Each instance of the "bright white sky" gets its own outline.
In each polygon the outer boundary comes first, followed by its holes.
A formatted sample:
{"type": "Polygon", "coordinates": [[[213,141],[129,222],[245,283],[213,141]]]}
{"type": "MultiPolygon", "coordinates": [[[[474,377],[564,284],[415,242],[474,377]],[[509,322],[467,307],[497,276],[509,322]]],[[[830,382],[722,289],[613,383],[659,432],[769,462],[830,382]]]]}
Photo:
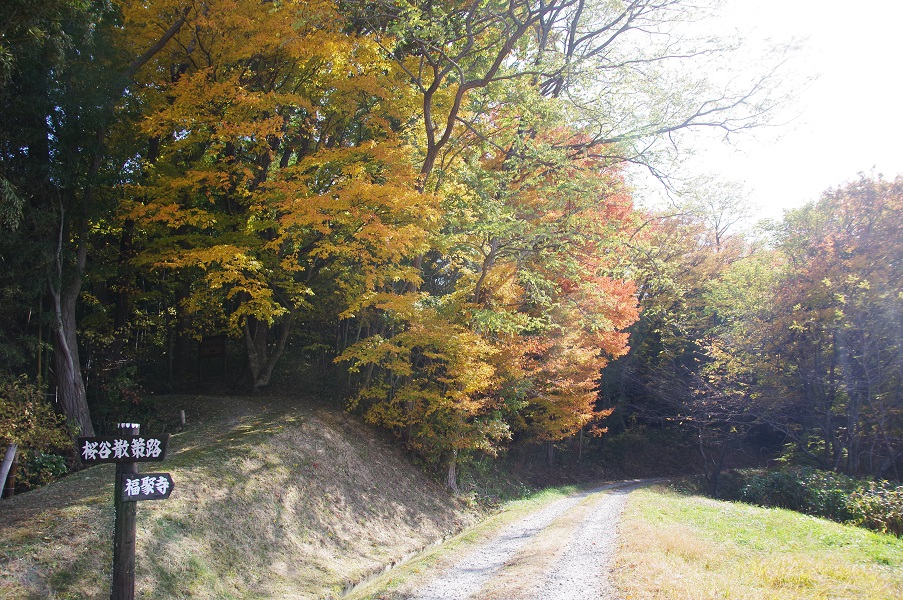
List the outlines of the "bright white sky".
{"type": "Polygon", "coordinates": [[[737,29],[754,39],[784,41],[794,37],[806,38],[801,53],[793,62],[795,71],[819,76],[808,88],[801,90],[791,113],[799,115],[788,124],[737,138],[734,147],[709,141],[699,141],[701,149],[689,162],[690,169],[744,182],[751,202],[761,207],[763,217],[779,218],[784,210],[818,198],[822,192],[856,178],[859,171],[880,173],[890,180],[903,171],[903,0],[729,0],[723,23],[715,26],[723,34],[737,29]]]}

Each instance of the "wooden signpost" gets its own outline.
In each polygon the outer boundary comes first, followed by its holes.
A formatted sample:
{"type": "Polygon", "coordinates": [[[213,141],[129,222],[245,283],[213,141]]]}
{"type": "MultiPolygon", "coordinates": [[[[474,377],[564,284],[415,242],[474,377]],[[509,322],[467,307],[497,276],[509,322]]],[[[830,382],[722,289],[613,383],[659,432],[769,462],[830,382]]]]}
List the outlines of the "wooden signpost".
{"type": "MultiPolygon", "coordinates": [[[[136,433],[127,435],[98,437],[78,437],[80,455],[83,463],[89,465],[102,463],[145,462],[158,462],[164,460],[168,444],[169,434],[154,437],[146,436],[142,437],[136,433]]],[[[134,431],[138,431],[140,425],[134,424],[126,424],[134,427],[134,431]]]]}
{"type": "Polygon", "coordinates": [[[156,436],[140,436],[140,424],[122,423],[118,425],[123,434],[116,436],[78,437],[78,451],[83,463],[92,464],[116,462],[116,474],[114,498],[115,518],[113,564],[113,577],[110,600],[134,600],[135,592],[136,501],[167,499],[175,486],[169,473],[138,473],[138,462],[158,462],[164,460],[170,435],[156,436]]]}

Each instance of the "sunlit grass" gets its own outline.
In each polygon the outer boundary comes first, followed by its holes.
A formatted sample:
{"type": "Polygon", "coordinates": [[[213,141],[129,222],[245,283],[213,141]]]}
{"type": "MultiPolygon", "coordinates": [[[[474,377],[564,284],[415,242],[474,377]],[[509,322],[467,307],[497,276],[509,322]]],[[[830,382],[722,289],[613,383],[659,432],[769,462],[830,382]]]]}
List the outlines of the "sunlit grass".
{"type": "Polygon", "coordinates": [[[720,502],[696,496],[681,495],[659,486],[636,491],[631,495],[623,519],[615,579],[625,599],[801,599],[837,598],[894,599],[903,597],[903,540],[779,509],[768,509],[736,503],[720,502]]]}

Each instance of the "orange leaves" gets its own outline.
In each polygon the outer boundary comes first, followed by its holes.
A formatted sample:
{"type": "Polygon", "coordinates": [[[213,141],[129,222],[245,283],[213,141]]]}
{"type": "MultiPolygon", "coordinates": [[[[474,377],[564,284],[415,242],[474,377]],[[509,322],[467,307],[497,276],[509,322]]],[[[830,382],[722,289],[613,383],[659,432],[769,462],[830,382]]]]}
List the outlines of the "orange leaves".
{"type": "Polygon", "coordinates": [[[547,313],[551,323],[546,331],[526,338],[521,359],[523,376],[531,384],[525,395],[528,405],[524,412],[529,431],[538,441],[558,440],[574,434],[584,426],[605,416],[608,412],[596,410],[597,394],[602,370],[610,359],[626,354],[629,335],[623,330],[637,318],[637,308],[631,283],[606,277],[598,277],[579,282],[569,281],[560,287],[561,293],[555,306],[547,313]]]}
{"type": "MultiPolygon", "coordinates": [[[[264,187],[280,231],[273,243],[282,246],[300,246],[313,234],[318,238],[309,249],[311,257],[323,260],[339,260],[355,268],[354,286],[360,286],[356,294],[367,294],[395,281],[418,281],[419,273],[404,264],[405,258],[426,250],[430,226],[438,217],[433,197],[415,192],[411,168],[402,149],[387,141],[382,144],[319,152],[276,174],[264,187]]],[[[348,311],[354,312],[364,306],[363,297],[352,301],[348,311]]]]}
{"type": "Polygon", "coordinates": [[[405,260],[427,248],[428,229],[437,217],[433,197],[415,193],[409,150],[396,141],[389,123],[400,115],[380,109],[404,98],[396,71],[370,37],[348,33],[333,1],[264,3],[254,0],[212,0],[182,13],[177,3],[157,0],[150,3],[127,3],[124,7],[125,26],[137,39],[149,38],[176,14],[185,14],[186,24],[145,73],[134,97],[144,112],[141,127],[158,149],[135,195],[139,199],[127,206],[122,215],[137,222],[150,238],[139,261],[154,268],[202,274],[193,293],[221,298],[232,331],[244,317],[268,322],[305,304],[311,281],[324,272],[337,281],[328,285],[341,291],[347,304],[334,310],[348,314],[369,308],[370,297],[399,281],[417,281],[418,275],[405,260]]]}
{"type": "Polygon", "coordinates": [[[606,361],[596,348],[581,340],[580,335],[567,331],[559,330],[554,334],[527,345],[522,361],[524,375],[530,384],[527,394],[528,404],[523,413],[531,434],[539,441],[559,440],[574,434],[581,428],[605,414],[596,410],[597,390],[600,372],[606,361]]]}

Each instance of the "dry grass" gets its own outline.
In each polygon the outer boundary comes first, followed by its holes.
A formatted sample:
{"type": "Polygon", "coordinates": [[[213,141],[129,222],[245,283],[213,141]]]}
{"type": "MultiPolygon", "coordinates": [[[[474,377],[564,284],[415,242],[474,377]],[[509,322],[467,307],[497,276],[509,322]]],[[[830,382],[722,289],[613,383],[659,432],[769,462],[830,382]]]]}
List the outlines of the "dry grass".
{"type": "Polygon", "coordinates": [[[633,492],[623,519],[615,579],[625,599],[807,599],[834,598],[891,599],[903,597],[903,540],[790,512],[685,496],[658,487],[633,492]]]}
{"type": "MultiPolygon", "coordinates": [[[[410,465],[400,452],[348,415],[288,399],[259,399],[172,397],[160,401],[175,416],[182,407],[189,411],[189,430],[173,436],[168,461],[142,470],[170,471],[177,485],[169,501],[141,502],[138,513],[137,597],[142,598],[335,598],[346,587],[421,548],[458,531],[481,517],[472,509],[451,499],[440,487],[410,465]]],[[[14,598],[107,598],[111,556],[113,467],[103,465],[78,473],[60,482],[0,503],[0,596],[14,598]]]]}

